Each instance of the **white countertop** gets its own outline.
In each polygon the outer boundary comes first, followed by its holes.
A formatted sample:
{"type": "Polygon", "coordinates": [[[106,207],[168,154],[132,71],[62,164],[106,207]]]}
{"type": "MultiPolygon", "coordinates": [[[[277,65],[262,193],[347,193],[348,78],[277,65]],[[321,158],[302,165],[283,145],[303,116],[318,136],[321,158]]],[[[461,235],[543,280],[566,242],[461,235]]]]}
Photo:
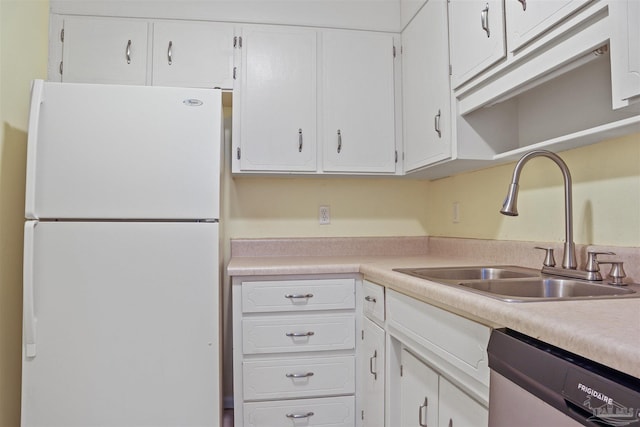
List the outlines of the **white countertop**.
{"type": "Polygon", "coordinates": [[[366,279],[415,298],[493,327],[507,327],[631,375],[640,379],[640,298],[509,303],[453,287],[424,280],[393,271],[394,268],[469,265],[484,265],[488,263],[475,259],[447,256],[414,255],[410,256],[295,256],[273,257],[233,257],[228,266],[229,276],[334,274],[361,273],[366,279]]]}

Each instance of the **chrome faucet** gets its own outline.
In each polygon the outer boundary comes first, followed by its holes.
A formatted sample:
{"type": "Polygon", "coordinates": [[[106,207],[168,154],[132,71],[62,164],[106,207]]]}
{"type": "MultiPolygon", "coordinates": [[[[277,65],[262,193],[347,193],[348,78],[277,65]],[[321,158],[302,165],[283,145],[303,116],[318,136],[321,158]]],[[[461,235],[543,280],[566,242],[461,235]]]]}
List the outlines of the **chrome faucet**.
{"type": "Polygon", "coordinates": [[[537,157],[545,157],[551,159],[558,165],[562,172],[564,180],[565,212],[565,237],[563,258],[562,265],[563,269],[574,270],[577,268],[577,264],[575,248],[575,244],[573,240],[573,219],[572,196],[572,184],[571,175],[565,162],[559,156],[552,152],[545,150],[535,150],[525,154],[517,163],[514,169],[511,183],[502,208],[500,211],[503,215],[514,216],[518,216],[517,205],[517,200],[519,185],[520,174],[525,164],[531,159],[537,157]]]}

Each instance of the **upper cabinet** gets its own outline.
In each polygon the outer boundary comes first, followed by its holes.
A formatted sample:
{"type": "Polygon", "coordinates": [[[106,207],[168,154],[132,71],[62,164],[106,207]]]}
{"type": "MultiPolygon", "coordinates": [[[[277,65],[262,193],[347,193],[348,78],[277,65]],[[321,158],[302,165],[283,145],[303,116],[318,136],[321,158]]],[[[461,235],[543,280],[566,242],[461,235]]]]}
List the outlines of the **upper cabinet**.
{"type": "Polygon", "coordinates": [[[503,0],[450,0],[449,7],[449,25],[451,49],[451,59],[452,73],[451,78],[453,87],[457,87],[502,59],[506,57],[505,42],[505,29],[503,0]]]}
{"type": "Polygon", "coordinates": [[[331,172],[395,172],[395,152],[394,59],[394,40],[392,35],[380,33],[371,33],[344,31],[324,31],[322,37],[322,120],[323,171],[331,172]]]}
{"type": "Polygon", "coordinates": [[[60,30],[60,41],[63,45],[63,54],[59,69],[62,81],[68,82],[126,84],[135,84],[142,85],[146,84],[148,57],[147,53],[148,39],[148,25],[146,21],[121,19],[117,20],[91,17],[64,17],[64,28],[60,30]]]}
{"type": "Polygon", "coordinates": [[[245,27],[242,32],[241,53],[242,58],[237,89],[234,93],[234,172],[251,170],[258,171],[284,171],[288,172],[315,171],[317,167],[316,141],[317,77],[316,61],[317,37],[316,31],[312,30],[275,27],[245,27]]]}
{"type": "Polygon", "coordinates": [[[507,27],[507,41],[509,50],[513,52],[543,33],[551,27],[581,7],[595,0],[556,0],[552,1],[522,0],[505,0],[507,27]]]}
{"type": "Polygon", "coordinates": [[[152,85],[171,86],[219,87],[229,89],[233,87],[233,45],[234,29],[232,24],[176,21],[159,21],[153,23],[153,64],[152,85]]]}
{"type": "Polygon", "coordinates": [[[451,124],[449,74],[449,61],[447,35],[447,0],[429,0],[402,33],[403,111],[404,171],[411,171],[451,157],[451,124]]]}
{"type": "Polygon", "coordinates": [[[57,70],[59,79],[66,82],[175,86],[232,88],[234,27],[229,24],[176,21],[150,21],[138,19],[72,16],[52,21],[61,25],[59,41],[62,46],[62,57],[57,70]]]}
{"type": "Polygon", "coordinates": [[[337,173],[392,174],[396,172],[394,37],[383,33],[309,29],[288,27],[245,26],[243,30],[234,91],[234,127],[232,169],[234,173],[278,172],[283,173],[337,173]]]}
{"type": "Polygon", "coordinates": [[[610,5],[612,15],[616,18],[618,23],[615,27],[611,42],[613,44],[611,60],[612,72],[613,100],[615,108],[621,108],[633,103],[640,103],[640,1],[629,0],[614,2],[610,5]]]}

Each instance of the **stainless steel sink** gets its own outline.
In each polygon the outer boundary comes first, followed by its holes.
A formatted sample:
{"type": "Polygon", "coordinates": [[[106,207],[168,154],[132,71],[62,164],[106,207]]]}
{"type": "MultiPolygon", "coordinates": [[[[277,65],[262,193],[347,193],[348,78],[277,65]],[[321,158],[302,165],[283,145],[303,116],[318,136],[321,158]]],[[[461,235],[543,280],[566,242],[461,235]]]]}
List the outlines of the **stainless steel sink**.
{"type": "Polygon", "coordinates": [[[451,281],[456,282],[470,280],[511,279],[516,278],[539,277],[541,273],[537,270],[513,266],[471,266],[468,267],[421,268],[395,269],[397,271],[417,277],[435,281],[451,281]]]}
{"type": "Polygon", "coordinates": [[[396,269],[394,270],[405,274],[455,287],[494,298],[509,302],[525,302],[559,300],[600,299],[640,297],[640,285],[620,286],[614,286],[597,282],[591,282],[544,276],[537,270],[514,266],[472,266],[470,267],[421,268],[396,269]]]}

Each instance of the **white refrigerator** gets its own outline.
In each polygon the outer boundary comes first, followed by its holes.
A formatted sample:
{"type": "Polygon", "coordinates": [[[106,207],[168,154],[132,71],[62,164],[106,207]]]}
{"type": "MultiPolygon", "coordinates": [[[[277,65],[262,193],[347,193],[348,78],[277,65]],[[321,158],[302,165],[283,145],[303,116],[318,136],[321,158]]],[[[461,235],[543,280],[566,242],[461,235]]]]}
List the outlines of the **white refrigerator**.
{"type": "Polygon", "coordinates": [[[220,90],[59,83],[33,81],[27,152],[26,216],[24,246],[22,398],[22,427],[219,426],[220,416],[219,222],[222,106],[220,90]]]}

